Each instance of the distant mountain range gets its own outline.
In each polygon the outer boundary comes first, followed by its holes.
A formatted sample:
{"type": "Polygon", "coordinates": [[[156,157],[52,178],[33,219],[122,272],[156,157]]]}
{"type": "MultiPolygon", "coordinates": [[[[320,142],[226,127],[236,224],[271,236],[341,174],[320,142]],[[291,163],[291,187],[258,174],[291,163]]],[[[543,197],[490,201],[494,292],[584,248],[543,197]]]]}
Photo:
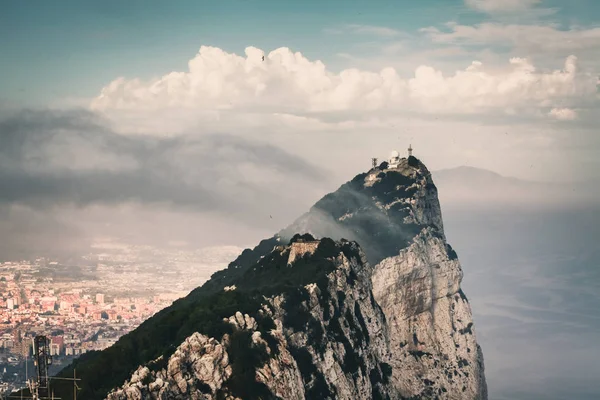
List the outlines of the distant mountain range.
{"type": "Polygon", "coordinates": [[[540,182],[523,180],[511,177],[506,177],[488,170],[472,167],[463,166],[455,168],[440,170],[432,172],[434,182],[438,188],[441,205],[450,205],[454,206],[461,203],[468,204],[478,203],[482,205],[512,204],[533,205],[540,206],[579,203],[583,204],[592,203],[600,203],[600,182],[596,181],[567,183],[563,182],[540,182]]]}

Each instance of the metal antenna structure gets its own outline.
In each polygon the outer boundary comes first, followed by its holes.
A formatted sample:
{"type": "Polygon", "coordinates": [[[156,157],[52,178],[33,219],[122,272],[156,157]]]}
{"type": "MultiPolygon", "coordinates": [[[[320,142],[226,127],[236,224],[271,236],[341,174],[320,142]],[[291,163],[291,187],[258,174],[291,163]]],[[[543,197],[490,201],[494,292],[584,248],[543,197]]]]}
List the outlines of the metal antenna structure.
{"type": "Polygon", "coordinates": [[[372,158],[372,167],[375,168],[376,168],[378,163],[378,159],[376,158],[372,158]]]}
{"type": "MultiPolygon", "coordinates": [[[[77,385],[77,381],[81,381],[81,379],[80,378],[76,378],[76,371],[74,368],[73,374],[73,378],[53,377],[49,377],[50,380],[59,380],[72,381],[73,383],[73,400],[77,400],[77,391],[82,389],[77,385]]],[[[54,399],[59,399],[61,398],[53,397],[51,398],[54,399]]],[[[53,392],[52,395],[53,396],[53,392]]]]}
{"type": "Polygon", "coordinates": [[[34,387],[37,397],[43,398],[47,398],[49,394],[49,389],[48,366],[52,364],[52,359],[50,355],[50,349],[48,337],[41,335],[39,335],[34,338],[34,364],[37,375],[37,379],[34,387]]]}

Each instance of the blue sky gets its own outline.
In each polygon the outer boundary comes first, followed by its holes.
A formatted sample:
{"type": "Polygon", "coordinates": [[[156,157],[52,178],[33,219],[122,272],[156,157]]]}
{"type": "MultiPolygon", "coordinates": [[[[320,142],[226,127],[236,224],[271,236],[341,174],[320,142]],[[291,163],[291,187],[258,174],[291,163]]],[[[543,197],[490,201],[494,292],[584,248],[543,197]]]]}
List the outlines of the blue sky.
{"type": "Polygon", "coordinates": [[[379,5],[369,2],[346,2],[342,8],[339,1],[282,2],[278,1],[230,1],[216,2],[178,1],[176,7],[172,2],[156,1],[40,1],[32,8],[31,2],[3,1],[0,16],[0,47],[2,54],[0,66],[4,72],[0,78],[3,96],[13,99],[18,98],[27,102],[35,101],[38,96],[46,100],[56,96],[91,96],[117,75],[148,77],[183,67],[202,44],[220,47],[229,51],[240,52],[248,45],[271,49],[283,46],[299,49],[310,58],[332,59],[332,53],[349,51],[351,39],[324,34],[322,29],[345,23],[394,24],[410,31],[435,22],[445,14],[431,2],[431,7],[408,7],[400,2],[378,1],[379,5]]]}
{"type": "MultiPolygon", "coordinates": [[[[228,0],[216,2],[185,0],[170,2],[152,0],[106,1],[67,0],[55,1],[11,1],[3,0],[0,4],[0,82],[2,100],[28,104],[43,104],[57,97],[86,97],[95,95],[102,86],[118,76],[148,78],[174,70],[181,70],[202,45],[216,46],[230,52],[243,53],[243,49],[250,45],[269,50],[284,46],[301,52],[310,59],[321,59],[333,70],[348,66],[335,55],[339,53],[360,54],[366,50],[356,47],[357,43],[378,38],[364,36],[327,34],[327,29],[349,24],[387,27],[415,34],[423,27],[440,25],[451,20],[463,24],[472,24],[485,20],[488,16],[465,7],[462,0],[395,1],[391,0],[349,1],[322,1],[228,0]]],[[[589,0],[558,1],[546,1],[543,7],[561,7],[551,20],[567,25],[586,25],[600,20],[600,2],[589,0]]]]}

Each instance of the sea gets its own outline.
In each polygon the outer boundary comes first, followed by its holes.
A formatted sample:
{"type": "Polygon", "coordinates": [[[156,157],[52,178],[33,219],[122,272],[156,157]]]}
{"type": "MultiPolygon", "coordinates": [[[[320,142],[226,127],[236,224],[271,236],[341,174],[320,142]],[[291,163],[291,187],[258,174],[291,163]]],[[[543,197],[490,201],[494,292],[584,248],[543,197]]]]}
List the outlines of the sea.
{"type": "Polygon", "coordinates": [[[447,239],[458,254],[464,273],[462,286],[471,304],[477,338],[483,350],[486,376],[490,400],[581,400],[600,399],[600,206],[585,206],[567,205],[542,208],[530,206],[481,207],[476,206],[446,206],[442,205],[442,209],[447,239]]]}

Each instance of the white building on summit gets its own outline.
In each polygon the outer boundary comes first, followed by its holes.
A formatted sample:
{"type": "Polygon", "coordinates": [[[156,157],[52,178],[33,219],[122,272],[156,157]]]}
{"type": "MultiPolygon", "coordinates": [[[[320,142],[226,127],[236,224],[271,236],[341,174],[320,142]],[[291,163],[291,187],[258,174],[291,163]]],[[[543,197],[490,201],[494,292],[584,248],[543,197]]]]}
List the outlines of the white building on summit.
{"type": "MultiPolygon", "coordinates": [[[[391,154],[389,159],[388,160],[388,169],[394,169],[398,168],[400,164],[402,159],[401,158],[398,151],[394,150],[391,154]]],[[[410,157],[412,156],[412,152],[413,150],[411,145],[409,145],[408,152],[408,156],[410,157]]]]}
{"type": "Polygon", "coordinates": [[[393,150],[395,151],[392,151],[391,155],[388,161],[388,167],[389,169],[393,169],[398,168],[398,167],[400,163],[400,156],[398,152],[399,151],[393,150]]]}

